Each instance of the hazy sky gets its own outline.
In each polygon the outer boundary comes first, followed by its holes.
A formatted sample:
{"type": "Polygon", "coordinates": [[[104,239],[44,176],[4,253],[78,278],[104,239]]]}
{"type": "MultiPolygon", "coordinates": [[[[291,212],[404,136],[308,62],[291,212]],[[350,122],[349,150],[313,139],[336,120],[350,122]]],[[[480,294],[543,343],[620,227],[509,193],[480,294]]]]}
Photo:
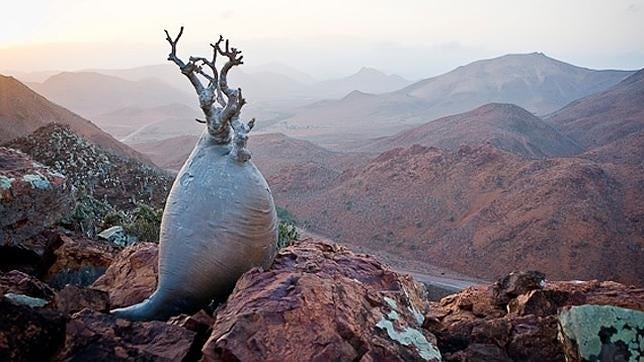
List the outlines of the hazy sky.
{"type": "Polygon", "coordinates": [[[247,65],[275,62],[289,64],[318,77],[344,75],[366,65],[415,79],[443,72],[473,60],[510,53],[541,51],[555,58],[586,67],[631,69],[644,67],[644,0],[542,0],[536,1],[508,0],[499,1],[361,0],[324,0],[320,1],[252,0],[217,1],[163,0],[0,0],[0,68],[25,71],[128,67],[164,62],[168,51],[162,32],[164,27],[175,33],[181,24],[186,27],[179,50],[181,54],[209,54],[208,43],[222,33],[245,52],[247,65]]]}

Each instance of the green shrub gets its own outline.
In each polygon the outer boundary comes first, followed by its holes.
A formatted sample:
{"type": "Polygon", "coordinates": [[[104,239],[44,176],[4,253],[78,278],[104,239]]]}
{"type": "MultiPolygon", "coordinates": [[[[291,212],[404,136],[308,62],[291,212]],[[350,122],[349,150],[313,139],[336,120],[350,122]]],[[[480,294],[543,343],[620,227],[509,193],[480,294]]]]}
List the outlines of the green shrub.
{"type": "Polygon", "coordinates": [[[159,238],[159,231],[163,213],[163,209],[159,208],[154,208],[146,204],[139,203],[135,209],[127,213],[127,221],[122,225],[126,233],[130,235],[135,236],[140,240],[158,242],[159,238]]]}
{"type": "Polygon", "coordinates": [[[285,221],[280,221],[279,225],[278,244],[278,250],[293,244],[299,238],[298,232],[296,227],[293,223],[285,221]]]}

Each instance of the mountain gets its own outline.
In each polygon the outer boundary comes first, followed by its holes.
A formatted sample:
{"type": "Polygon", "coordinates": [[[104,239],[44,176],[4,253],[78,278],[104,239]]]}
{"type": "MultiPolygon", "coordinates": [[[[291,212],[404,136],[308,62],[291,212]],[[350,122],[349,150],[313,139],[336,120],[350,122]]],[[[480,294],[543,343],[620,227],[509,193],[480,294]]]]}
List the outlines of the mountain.
{"type": "Polygon", "coordinates": [[[118,141],[89,121],[49,101],[14,78],[0,75],[0,144],[6,143],[16,138],[26,136],[42,126],[52,123],[58,123],[66,125],[93,143],[118,154],[139,159],[145,159],[142,155],[118,141]]]}
{"type": "Polygon", "coordinates": [[[276,202],[310,230],[356,246],[363,246],[397,255],[412,261],[420,261],[483,278],[492,278],[513,270],[542,270],[553,279],[562,278],[584,279],[605,278],[633,283],[641,283],[644,234],[641,221],[644,214],[644,199],[641,190],[644,175],[635,169],[623,170],[612,164],[603,164],[580,158],[560,158],[540,160],[527,160],[497,149],[493,145],[467,146],[451,151],[415,145],[409,148],[397,148],[384,153],[367,163],[346,169],[329,181],[328,177],[315,179],[321,172],[314,172],[308,167],[296,167],[285,170],[269,178],[276,202]]]}
{"type": "Polygon", "coordinates": [[[644,68],[611,88],[599,93],[582,98],[573,102],[551,115],[548,120],[554,124],[562,133],[572,138],[585,148],[590,148],[604,145],[631,135],[644,132],[644,72],[644,68]]]}
{"type": "Polygon", "coordinates": [[[471,111],[451,116],[444,117],[414,128],[380,140],[364,148],[363,150],[382,152],[397,147],[408,147],[414,144],[437,147],[442,149],[453,150],[457,149],[463,144],[477,145],[484,143],[490,143],[502,150],[529,158],[541,158],[551,156],[559,156],[570,155],[582,152],[582,149],[567,137],[562,135],[552,126],[519,106],[508,104],[493,103],[482,106],[471,111]]]}
{"type": "Polygon", "coordinates": [[[382,93],[394,91],[409,85],[411,82],[397,75],[388,75],[376,69],[372,68],[363,67],[356,73],[346,77],[328,80],[317,83],[314,92],[321,97],[325,97],[334,98],[343,96],[353,91],[358,91],[366,93],[382,93]]]}
{"type": "Polygon", "coordinates": [[[153,107],[176,103],[187,105],[195,105],[197,101],[192,94],[175,88],[156,78],[147,78],[136,81],[131,81],[112,76],[89,72],[64,72],[51,77],[42,83],[31,83],[30,87],[47,98],[86,117],[91,117],[129,107],[153,107]]]}
{"type": "Polygon", "coordinates": [[[633,73],[630,71],[594,70],[573,66],[548,57],[540,53],[510,55],[475,62],[457,68],[445,74],[417,82],[397,91],[376,95],[355,92],[339,100],[320,102],[294,110],[294,115],[277,123],[267,130],[320,143],[326,147],[342,149],[353,149],[364,145],[365,141],[371,138],[387,136],[437,118],[470,110],[488,103],[512,103],[538,115],[550,113],[574,100],[609,88],[633,73]]]}
{"type": "Polygon", "coordinates": [[[606,70],[595,70],[579,67],[556,60],[541,53],[531,53],[529,54],[512,54],[486,60],[480,60],[458,68],[443,75],[418,82],[397,92],[425,100],[433,109],[433,113],[449,114],[462,111],[463,107],[470,109],[485,103],[493,102],[514,103],[538,115],[550,113],[576,99],[607,89],[633,73],[628,71],[606,70]]]}

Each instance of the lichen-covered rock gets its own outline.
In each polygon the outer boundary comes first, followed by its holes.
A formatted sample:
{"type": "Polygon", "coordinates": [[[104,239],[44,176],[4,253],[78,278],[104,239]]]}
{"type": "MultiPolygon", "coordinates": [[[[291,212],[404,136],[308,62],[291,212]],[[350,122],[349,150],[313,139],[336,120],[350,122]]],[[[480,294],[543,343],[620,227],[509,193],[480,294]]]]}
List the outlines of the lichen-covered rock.
{"type": "Polygon", "coordinates": [[[46,361],[56,350],[62,346],[64,340],[66,319],[63,314],[47,308],[31,307],[0,296],[0,361],[46,361]]]}
{"type": "Polygon", "coordinates": [[[68,285],[56,292],[54,303],[57,310],[65,314],[72,314],[86,308],[94,311],[103,312],[107,312],[109,309],[109,297],[106,292],[90,288],[81,288],[72,285],[68,285]]]}
{"type": "Polygon", "coordinates": [[[66,361],[70,360],[77,361],[182,361],[189,354],[195,333],[184,328],[157,321],[147,322],[134,322],[118,319],[114,316],[85,309],[73,315],[67,324],[64,348],[55,360],[66,361]]]}
{"type": "Polygon", "coordinates": [[[238,282],[228,300],[217,312],[211,335],[202,350],[204,360],[320,360],[384,360],[389,361],[440,360],[441,356],[435,344],[435,337],[421,327],[425,308],[423,289],[408,276],[401,275],[389,269],[372,257],[354,254],[343,247],[318,241],[305,240],[280,252],[271,268],[266,271],[254,269],[245,274],[238,282]]]}
{"type": "Polygon", "coordinates": [[[640,362],[644,356],[644,312],[612,306],[583,305],[568,307],[559,314],[560,335],[568,361],[625,361],[640,362]]]}
{"type": "Polygon", "coordinates": [[[106,243],[90,240],[80,237],[69,237],[62,234],[57,234],[57,247],[53,252],[53,259],[44,276],[45,280],[51,285],[57,288],[61,288],[68,284],[84,287],[90,285],[98,278],[103,275],[119,251],[119,249],[106,243]]]}
{"type": "Polygon", "coordinates": [[[564,361],[564,347],[558,337],[558,314],[561,308],[589,303],[624,307],[642,310],[644,303],[644,290],[642,289],[613,282],[587,281],[573,281],[557,282],[545,281],[538,273],[516,273],[503,278],[491,286],[475,286],[430,304],[429,312],[426,316],[424,327],[438,337],[438,346],[446,361],[503,360],[506,356],[512,360],[529,361],[564,361]],[[498,347],[502,353],[492,346],[498,347]],[[518,277],[523,275],[529,278],[518,277]]]}
{"type": "Polygon", "coordinates": [[[93,288],[107,292],[110,298],[110,303],[112,307],[122,307],[138,303],[150,296],[155,289],[157,281],[158,265],[158,245],[153,243],[138,243],[127,247],[117,255],[112,263],[104,274],[93,283],[93,288]]]}
{"type": "Polygon", "coordinates": [[[44,247],[33,247],[29,245],[22,245],[23,241],[35,236],[47,227],[59,221],[73,209],[74,199],[72,191],[63,175],[34,161],[21,152],[10,148],[0,147],[0,247],[27,247],[41,256],[44,251],[44,247]]]}

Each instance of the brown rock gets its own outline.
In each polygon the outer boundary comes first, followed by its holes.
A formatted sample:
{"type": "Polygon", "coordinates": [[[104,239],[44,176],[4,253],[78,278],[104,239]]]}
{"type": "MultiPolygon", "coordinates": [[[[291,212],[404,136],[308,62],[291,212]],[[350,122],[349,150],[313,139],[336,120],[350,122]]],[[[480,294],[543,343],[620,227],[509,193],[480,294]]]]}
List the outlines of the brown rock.
{"type": "Polygon", "coordinates": [[[66,328],[66,336],[64,348],[57,359],[63,361],[67,360],[88,361],[181,361],[188,355],[195,333],[183,328],[158,321],[144,322],[132,322],[120,319],[110,315],[99,313],[86,309],[73,315],[66,328]]]}
{"type": "Polygon", "coordinates": [[[49,360],[56,350],[61,347],[64,341],[65,326],[66,320],[62,313],[46,308],[31,308],[27,306],[15,304],[4,298],[0,297],[0,361],[44,361],[49,360]]]}
{"type": "Polygon", "coordinates": [[[512,326],[512,331],[510,337],[510,341],[506,347],[507,354],[515,361],[532,361],[536,362],[549,361],[564,361],[564,356],[562,347],[557,339],[558,333],[557,319],[556,316],[538,317],[530,315],[531,316],[519,317],[511,320],[512,326]]]}
{"type": "Polygon", "coordinates": [[[49,267],[45,275],[45,279],[54,287],[61,288],[68,284],[84,287],[91,284],[104,273],[112,262],[119,249],[109,244],[90,240],[80,237],[70,237],[62,234],[58,234],[58,246],[53,253],[53,262],[49,267]]]}
{"type": "Polygon", "coordinates": [[[56,309],[66,314],[72,314],[86,308],[96,311],[103,312],[107,312],[109,309],[109,297],[107,293],[96,289],[86,288],[81,288],[71,285],[67,285],[61,290],[57,292],[54,301],[55,301],[56,309]]]}
{"type": "Polygon", "coordinates": [[[227,302],[217,312],[212,334],[203,348],[203,360],[310,360],[314,361],[341,360],[382,360],[391,361],[440,359],[433,335],[421,327],[423,320],[422,313],[425,309],[422,288],[409,277],[394,272],[369,256],[357,255],[339,246],[309,239],[281,251],[271,268],[264,272],[254,269],[245,274],[238,282],[227,302]]]}
{"type": "Polygon", "coordinates": [[[31,297],[40,298],[46,300],[51,300],[54,296],[54,291],[46,284],[32,276],[16,270],[5,273],[0,273],[0,296],[7,293],[23,294],[31,297]]]}
{"type": "Polygon", "coordinates": [[[158,267],[158,245],[153,243],[137,243],[126,248],[120,253],[102,276],[93,283],[93,288],[107,292],[109,295],[111,307],[119,307],[128,306],[142,301],[151,295],[156,286],[158,267]]]}
{"type": "Polygon", "coordinates": [[[510,362],[512,361],[507,355],[503,349],[493,344],[483,344],[475,343],[470,345],[465,349],[456,353],[447,355],[444,360],[447,362],[510,362]]]}
{"type": "Polygon", "coordinates": [[[565,291],[553,290],[533,290],[525,294],[523,294],[510,301],[507,307],[509,313],[519,315],[530,315],[543,316],[552,315],[556,313],[559,306],[566,304],[571,294],[565,291]]]}
{"type": "Polygon", "coordinates": [[[512,299],[522,294],[524,294],[532,290],[544,288],[545,280],[545,276],[543,273],[536,271],[528,271],[526,272],[513,272],[498,280],[492,287],[493,296],[496,305],[500,306],[504,306],[512,299]]]}

